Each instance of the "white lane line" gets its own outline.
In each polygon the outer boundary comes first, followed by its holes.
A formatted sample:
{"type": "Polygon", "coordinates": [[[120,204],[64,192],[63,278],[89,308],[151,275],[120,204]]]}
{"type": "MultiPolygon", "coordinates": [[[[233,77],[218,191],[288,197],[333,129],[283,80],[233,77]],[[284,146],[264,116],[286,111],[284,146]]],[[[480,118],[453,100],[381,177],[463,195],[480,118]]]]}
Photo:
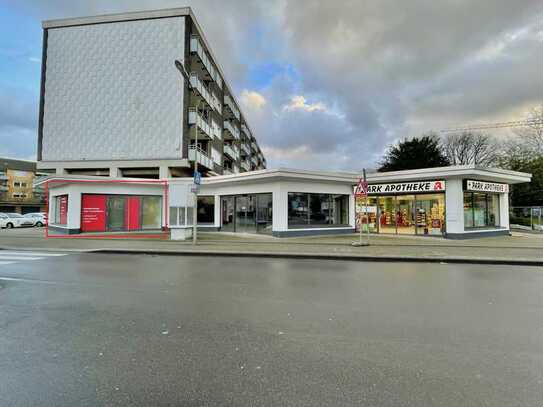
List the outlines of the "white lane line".
{"type": "Polygon", "coordinates": [[[15,263],[12,261],[0,261],[0,265],[7,265],[15,263]]]}
{"type": "Polygon", "coordinates": [[[9,256],[1,255],[0,256],[0,260],[17,260],[21,261],[22,260],[26,260],[30,261],[43,259],[43,257],[37,257],[19,256],[13,256],[7,255],[9,256]]]}
{"type": "Polygon", "coordinates": [[[0,252],[0,256],[5,254],[6,255],[28,256],[33,256],[52,257],[65,256],[68,254],[50,253],[41,252],[37,252],[27,251],[29,252],[13,251],[1,250],[0,252]]]}

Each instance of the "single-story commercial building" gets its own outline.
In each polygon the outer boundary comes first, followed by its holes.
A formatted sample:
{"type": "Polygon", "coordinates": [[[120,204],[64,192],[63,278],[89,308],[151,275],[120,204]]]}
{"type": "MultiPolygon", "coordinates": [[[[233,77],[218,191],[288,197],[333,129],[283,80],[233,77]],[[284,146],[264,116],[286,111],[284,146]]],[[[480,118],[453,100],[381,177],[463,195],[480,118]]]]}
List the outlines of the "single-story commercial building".
{"type": "MultiPolygon", "coordinates": [[[[355,198],[355,190],[359,175],[355,173],[327,172],[286,169],[269,169],[244,173],[204,178],[197,192],[197,227],[202,230],[241,233],[266,234],[278,237],[349,233],[353,233],[359,224],[375,233],[439,236],[454,238],[485,236],[509,233],[509,185],[531,181],[531,174],[474,166],[444,167],[368,174],[368,200],[355,198]]],[[[195,196],[191,177],[156,180],[60,175],[54,175],[40,182],[47,184],[49,204],[49,226],[52,231],[71,234],[76,233],[154,230],[170,230],[172,240],[190,237],[195,196]]]]}

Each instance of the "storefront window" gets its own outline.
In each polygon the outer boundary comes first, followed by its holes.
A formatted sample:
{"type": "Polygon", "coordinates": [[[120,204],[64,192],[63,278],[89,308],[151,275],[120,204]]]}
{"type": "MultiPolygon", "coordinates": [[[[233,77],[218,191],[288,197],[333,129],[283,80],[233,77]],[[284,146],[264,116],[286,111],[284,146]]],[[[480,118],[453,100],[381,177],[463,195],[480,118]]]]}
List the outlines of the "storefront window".
{"type": "Polygon", "coordinates": [[[499,216],[499,194],[493,194],[470,192],[464,192],[464,225],[465,229],[473,228],[494,227],[499,227],[500,223],[499,216]]]}
{"type": "Polygon", "coordinates": [[[198,202],[197,206],[198,214],[198,218],[197,220],[198,224],[214,224],[214,216],[215,200],[214,196],[198,196],[198,202]]]}
{"type": "Polygon", "coordinates": [[[378,197],[379,215],[379,229],[380,233],[396,233],[396,200],[394,196],[390,196],[386,197],[378,197]]]}
{"type": "Polygon", "coordinates": [[[256,214],[257,232],[260,233],[271,234],[272,232],[273,210],[272,199],[272,193],[268,194],[261,194],[257,195],[257,214],[256,214]]]}
{"type": "Polygon", "coordinates": [[[296,225],[305,225],[309,224],[308,194],[296,193],[288,193],[288,222],[289,226],[296,225]]]}
{"type": "Polygon", "coordinates": [[[311,226],[312,227],[327,227],[333,225],[348,225],[348,207],[349,195],[343,195],[317,194],[307,193],[288,193],[288,224],[291,228],[311,226]]]}
{"type": "Polygon", "coordinates": [[[414,206],[415,202],[415,195],[405,195],[403,196],[397,196],[397,208],[396,215],[397,233],[399,234],[415,234],[414,206]]]}
{"type": "Polygon", "coordinates": [[[162,205],[162,198],[158,196],[144,196],[141,198],[142,204],[142,229],[161,229],[162,205]]]}
{"type": "Polygon", "coordinates": [[[439,235],[444,232],[445,218],[445,196],[442,194],[425,194],[416,196],[416,202],[415,219],[417,227],[417,234],[424,235],[439,235]]]}

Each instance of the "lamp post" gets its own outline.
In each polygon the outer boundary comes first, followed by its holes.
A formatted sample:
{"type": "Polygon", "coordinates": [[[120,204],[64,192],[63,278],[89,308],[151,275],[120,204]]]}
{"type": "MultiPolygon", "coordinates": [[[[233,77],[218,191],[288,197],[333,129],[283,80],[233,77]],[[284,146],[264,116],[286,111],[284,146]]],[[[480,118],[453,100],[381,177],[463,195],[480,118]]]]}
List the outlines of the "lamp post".
{"type": "MultiPolygon", "coordinates": [[[[198,117],[201,100],[199,97],[196,106],[196,112],[195,123],[194,128],[195,128],[194,161],[194,179],[198,171],[198,131],[197,127],[198,117]]],[[[198,185],[197,187],[195,183],[194,192],[193,221],[193,245],[197,245],[197,212],[198,208],[197,203],[197,198],[198,194],[197,191],[198,185]]],[[[189,90],[193,91],[193,87],[190,82],[190,78],[182,62],[178,60],[174,61],[176,67],[182,75],[183,79],[187,83],[189,90]]],[[[189,148],[190,151],[190,145],[189,148]]]]}

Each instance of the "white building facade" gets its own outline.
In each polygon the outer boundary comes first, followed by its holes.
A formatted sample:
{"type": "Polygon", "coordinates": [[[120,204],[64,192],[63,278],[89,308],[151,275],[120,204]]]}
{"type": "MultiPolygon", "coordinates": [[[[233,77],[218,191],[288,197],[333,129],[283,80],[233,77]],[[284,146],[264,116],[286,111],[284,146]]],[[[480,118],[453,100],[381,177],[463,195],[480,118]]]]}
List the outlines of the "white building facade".
{"type": "MultiPolygon", "coordinates": [[[[509,185],[530,181],[531,174],[472,166],[456,166],[426,169],[368,174],[369,187],[367,199],[357,199],[354,192],[358,181],[358,174],[309,171],[284,169],[255,171],[241,174],[204,178],[198,192],[197,219],[199,230],[268,235],[282,237],[352,233],[359,227],[374,233],[465,238],[509,234],[509,185]]],[[[50,229],[56,233],[126,232],[152,230],[169,231],[172,239],[185,239],[190,236],[194,219],[194,196],[191,178],[173,178],[155,181],[136,179],[64,176],[56,175],[42,181],[48,185],[50,229]]]]}

